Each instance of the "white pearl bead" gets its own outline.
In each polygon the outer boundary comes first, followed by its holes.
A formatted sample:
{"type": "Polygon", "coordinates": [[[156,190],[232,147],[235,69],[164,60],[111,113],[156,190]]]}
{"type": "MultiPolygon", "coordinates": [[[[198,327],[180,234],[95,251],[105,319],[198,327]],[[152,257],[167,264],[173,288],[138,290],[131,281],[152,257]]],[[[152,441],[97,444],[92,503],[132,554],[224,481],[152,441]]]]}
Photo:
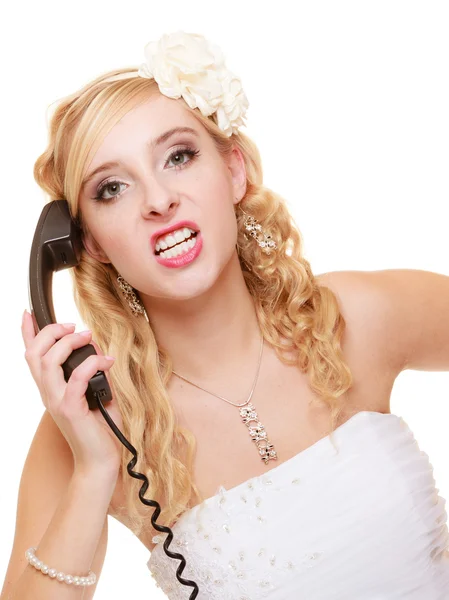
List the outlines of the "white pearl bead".
{"type": "Polygon", "coordinates": [[[62,571],[58,572],[57,569],[51,568],[35,556],[36,548],[32,547],[25,552],[25,556],[30,564],[38,570],[52,578],[56,578],[58,581],[76,585],[77,586],[86,586],[95,584],[96,580],[96,575],[90,571],[88,577],[72,576],[72,575],[63,573],[62,571]]]}

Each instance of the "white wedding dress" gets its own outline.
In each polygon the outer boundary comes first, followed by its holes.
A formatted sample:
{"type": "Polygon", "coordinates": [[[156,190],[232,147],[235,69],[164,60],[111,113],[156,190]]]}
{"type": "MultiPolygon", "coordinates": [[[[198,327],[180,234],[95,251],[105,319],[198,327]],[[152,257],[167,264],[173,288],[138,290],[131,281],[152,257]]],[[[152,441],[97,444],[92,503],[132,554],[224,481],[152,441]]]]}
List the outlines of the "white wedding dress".
{"type": "MultiPolygon", "coordinates": [[[[197,600],[256,600],[263,598],[278,600],[449,600],[449,536],[444,499],[439,496],[428,455],[421,451],[409,427],[400,416],[364,410],[357,413],[335,430],[332,436],[336,449],[328,436],[262,475],[255,477],[228,490],[221,486],[216,495],[184,513],[172,528],[174,536],[169,550],[183,554],[187,563],[181,577],[196,581],[199,588],[197,600]]],[[[167,533],[153,537],[154,543],[158,542],[147,563],[152,576],[170,600],[189,599],[194,589],[180,584],[174,575],[181,561],[166,557],[162,545],[167,533]]]]}

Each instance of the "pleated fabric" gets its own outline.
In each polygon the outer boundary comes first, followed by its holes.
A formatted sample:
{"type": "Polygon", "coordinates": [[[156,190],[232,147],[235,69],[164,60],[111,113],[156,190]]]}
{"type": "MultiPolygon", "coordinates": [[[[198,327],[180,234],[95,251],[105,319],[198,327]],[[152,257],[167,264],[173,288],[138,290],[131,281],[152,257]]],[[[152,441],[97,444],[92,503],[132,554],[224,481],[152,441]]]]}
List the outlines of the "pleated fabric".
{"type": "MultiPolygon", "coordinates": [[[[428,455],[421,450],[411,430],[400,416],[361,410],[328,436],[267,472],[228,490],[221,486],[216,494],[183,514],[172,528],[174,538],[168,549],[183,554],[187,563],[181,577],[195,581],[199,587],[198,600],[256,600],[263,597],[272,600],[449,600],[449,537],[445,499],[439,496],[428,455]]],[[[193,588],[180,584],[175,574],[180,562],[167,557],[162,547],[166,534],[153,537],[155,546],[147,564],[157,584],[170,600],[190,599],[193,588]]]]}

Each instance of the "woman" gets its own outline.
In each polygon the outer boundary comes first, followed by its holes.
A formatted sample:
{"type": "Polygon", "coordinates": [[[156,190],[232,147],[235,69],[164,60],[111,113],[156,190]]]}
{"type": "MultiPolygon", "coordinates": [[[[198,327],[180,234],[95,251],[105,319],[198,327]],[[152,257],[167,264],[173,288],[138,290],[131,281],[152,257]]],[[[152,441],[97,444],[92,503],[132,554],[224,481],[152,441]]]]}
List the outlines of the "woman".
{"type": "Polygon", "coordinates": [[[191,588],[181,585],[174,574],[180,563],[164,555],[160,543],[164,538],[150,526],[150,511],[137,498],[142,483],[128,477],[129,452],[120,446],[98,411],[88,411],[84,395],[88,381],[99,369],[106,372],[115,396],[107,411],[138,451],[136,470],[146,474],[150,484],[145,496],[161,503],[160,523],[174,527],[173,551],[181,551],[188,562],[182,576],[199,584],[199,598],[346,598],[442,598],[449,587],[448,533],[443,499],[436,503],[431,464],[421,456],[403,419],[390,413],[389,398],[395,379],[404,368],[448,368],[449,331],[440,325],[449,293],[447,277],[424,272],[338,273],[315,276],[302,253],[302,240],[283,199],[263,186],[260,156],[254,143],[240,131],[248,103],[237,78],[226,69],[219,49],[197,35],[178,32],[147,46],[145,66],[108,72],[61,102],[51,118],[49,146],[35,164],[35,178],[52,200],[65,198],[82,227],[84,248],[80,264],[73,271],[76,303],[89,332],[77,335],[70,325],[51,324],[35,335],[30,314],[25,314],[22,328],[26,358],[47,409],[32,444],[22,478],[21,499],[32,489],[42,511],[20,499],[16,536],[2,598],[92,598],[106,552],[107,516],[112,515],[132,530],[151,552],[150,571],[169,598],[190,598],[191,588]],[[408,292],[419,276],[429,293],[441,292],[442,300],[422,329],[423,319],[409,319],[425,296],[413,300],[408,292]],[[65,383],[60,366],[73,350],[92,341],[99,354],[86,360],[65,383]],[[24,552],[34,542],[43,565],[28,563],[24,552]],[[87,576],[85,590],[72,580],[81,575],[87,576]],[[48,459],[58,455],[58,469],[48,469],[48,459]],[[61,577],[48,576],[46,567],[57,569],[61,577]]]}

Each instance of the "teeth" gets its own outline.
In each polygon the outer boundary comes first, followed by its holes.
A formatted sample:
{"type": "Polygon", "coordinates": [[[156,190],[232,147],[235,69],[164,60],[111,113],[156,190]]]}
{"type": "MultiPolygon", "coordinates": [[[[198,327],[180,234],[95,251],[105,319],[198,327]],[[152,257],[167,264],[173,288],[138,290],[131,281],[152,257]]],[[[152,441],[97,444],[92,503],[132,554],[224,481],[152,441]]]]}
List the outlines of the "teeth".
{"type": "Polygon", "coordinates": [[[186,237],[183,230],[182,231],[178,230],[179,231],[175,231],[175,232],[173,235],[177,243],[182,242],[183,242],[185,238],[190,236],[190,230],[186,230],[188,231],[188,234],[186,237]]]}
{"type": "Polygon", "coordinates": [[[170,247],[174,246],[177,242],[173,236],[172,235],[168,235],[165,239],[165,241],[168,247],[170,247]]]}
{"type": "Polygon", "coordinates": [[[168,249],[162,252],[158,255],[162,258],[173,258],[180,255],[185,253],[191,249],[196,243],[196,237],[180,244],[174,248],[168,249]]]}
{"type": "Polygon", "coordinates": [[[185,227],[172,232],[163,238],[159,239],[155,246],[155,250],[158,252],[160,250],[164,250],[177,244],[181,242],[187,238],[193,233],[195,233],[195,231],[187,227],[185,227]]]}

